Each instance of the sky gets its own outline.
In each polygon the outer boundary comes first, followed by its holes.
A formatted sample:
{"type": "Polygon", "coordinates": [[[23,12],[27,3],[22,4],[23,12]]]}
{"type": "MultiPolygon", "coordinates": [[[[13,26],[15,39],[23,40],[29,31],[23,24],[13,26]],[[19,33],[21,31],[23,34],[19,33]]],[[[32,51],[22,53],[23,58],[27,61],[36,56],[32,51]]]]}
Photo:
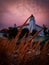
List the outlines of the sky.
{"type": "MultiPolygon", "coordinates": [[[[35,18],[36,24],[40,25],[41,27],[44,23],[49,29],[49,0],[0,0],[0,29],[10,27],[8,26],[12,26],[16,23],[17,26],[22,25],[31,14],[33,14],[35,18]]],[[[29,21],[28,20],[28,22],[29,22],[29,21]]]]}

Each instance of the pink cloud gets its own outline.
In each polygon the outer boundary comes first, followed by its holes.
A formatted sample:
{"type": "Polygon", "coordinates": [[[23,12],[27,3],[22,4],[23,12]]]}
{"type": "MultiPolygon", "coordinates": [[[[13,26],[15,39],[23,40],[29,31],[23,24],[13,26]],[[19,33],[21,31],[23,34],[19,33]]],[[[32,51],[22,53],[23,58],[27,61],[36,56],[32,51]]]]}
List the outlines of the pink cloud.
{"type": "MultiPolygon", "coordinates": [[[[25,1],[27,0],[23,1],[21,0],[21,3],[20,0],[14,1],[15,0],[10,1],[12,0],[8,1],[8,0],[4,2],[3,0],[2,5],[0,8],[1,13],[0,11],[1,15],[0,16],[0,28],[2,23],[4,26],[2,26],[3,28],[6,24],[7,28],[9,26],[13,26],[13,24],[17,23],[15,24],[19,25],[23,24],[28,17],[32,14],[35,16],[36,24],[43,26],[41,25],[45,24],[49,26],[48,24],[49,24],[48,20],[49,22],[49,17],[48,19],[49,15],[48,7],[42,6],[38,3],[37,5],[37,2],[31,1],[33,0],[29,1],[25,1]]],[[[43,4],[42,3],[42,5],[43,5],[43,4]]],[[[44,3],[44,5],[45,5],[45,4],[44,3]]],[[[46,3],[46,5],[47,5],[47,4],[46,3]]]]}

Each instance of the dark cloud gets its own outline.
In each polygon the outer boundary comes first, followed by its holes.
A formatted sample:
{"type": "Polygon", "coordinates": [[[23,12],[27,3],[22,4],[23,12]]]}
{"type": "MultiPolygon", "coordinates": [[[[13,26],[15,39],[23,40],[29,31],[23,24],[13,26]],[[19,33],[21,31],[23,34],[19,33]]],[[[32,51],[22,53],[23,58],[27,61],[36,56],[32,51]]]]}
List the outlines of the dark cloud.
{"type": "Polygon", "coordinates": [[[21,4],[21,3],[30,5],[35,4],[39,6],[47,7],[48,9],[49,5],[49,0],[0,0],[0,4],[3,5],[5,4],[3,3],[7,3],[11,4],[9,3],[17,4],[21,4]]]}
{"type": "Polygon", "coordinates": [[[1,3],[7,2],[5,3],[9,2],[7,3],[11,2],[15,3],[16,2],[20,2],[18,3],[23,2],[27,2],[31,3],[29,2],[33,3],[33,2],[38,4],[42,4],[45,5],[43,4],[49,5],[49,0],[0,0],[0,4],[1,3]]]}
{"type": "Polygon", "coordinates": [[[41,7],[45,7],[49,9],[49,0],[28,0],[26,1],[29,5],[33,6],[31,5],[35,4],[41,7]]]}

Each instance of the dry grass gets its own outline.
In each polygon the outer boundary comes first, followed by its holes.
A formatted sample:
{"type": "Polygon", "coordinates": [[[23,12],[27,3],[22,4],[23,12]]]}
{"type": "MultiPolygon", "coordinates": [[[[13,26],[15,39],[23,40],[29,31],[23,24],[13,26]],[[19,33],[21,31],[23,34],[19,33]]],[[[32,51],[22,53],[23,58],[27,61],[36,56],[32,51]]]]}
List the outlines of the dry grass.
{"type": "Polygon", "coordinates": [[[32,47],[32,45],[34,41],[38,35],[43,29],[39,30],[41,31],[36,32],[32,38],[29,38],[30,33],[28,33],[28,36],[26,40],[25,38],[25,34],[24,36],[21,40],[20,44],[19,45],[18,47],[17,44],[16,44],[20,34],[21,34],[22,29],[24,25],[25,25],[27,21],[30,17],[29,17],[21,27],[20,30],[14,40],[13,38],[11,41],[6,38],[0,38],[0,65],[13,65],[11,64],[15,63],[15,65],[21,65],[19,64],[24,65],[28,65],[26,64],[30,65],[33,64],[31,65],[35,65],[36,62],[37,64],[38,65],[40,64],[41,65],[41,64],[44,65],[48,64],[49,62],[48,63],[49,59],[49,56],[47,55],[49,52],[49,40],[47,40],[41,50],[39,48],[40,45],[42,40],[40,38],[38,42],[36,42],[32,47]],[[16,55],[16,63],[14,60],[14,55],[16,55]],[[4,57],[6,58],[2,57],[2,53],[4,55],[5,53],[6,57],[4,57]],[[36,55],[36,54],[39,50],[40,52],[40,53],[36,55]],[[48,48],[47,46],[48,44],[48,48]],[[2,59],[2,62],[1,60],[2,59]],[[37,62],[37,60],[38,60],[38,61],[37,62]],[[46,60],[46,61],[45,62],[45,60],[46,60]],[[42,62],[43,62],[43,63],[42,64],[42,62]]]}

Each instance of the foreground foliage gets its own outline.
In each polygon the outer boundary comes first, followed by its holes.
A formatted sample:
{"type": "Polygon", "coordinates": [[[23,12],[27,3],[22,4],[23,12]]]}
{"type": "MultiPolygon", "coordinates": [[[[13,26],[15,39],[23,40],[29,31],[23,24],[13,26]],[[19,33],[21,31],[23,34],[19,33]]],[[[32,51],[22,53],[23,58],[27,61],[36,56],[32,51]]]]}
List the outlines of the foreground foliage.
{"type": "Polygon", "coordinates": [[[34,40],[36,39],[39,33],[44,29],[42,29],[38,31],[33,35],[33,37],[31,38],[29,37],[30,36],[30,32],[28,32],[28,37],[27,38],[25,37],[26,36],[26,34],[21,38],[20,43],[19,45],[17,45],[18,39],[19,39],[19,36],[21,33],[23,27],[26,23],[29,18],[26,20],[26,22],[20,27],[20,30],[14,39],[10,40],[8,38],[0,38],[0,65],[27,65],[28,64],[28,65],[48,65],[49,64],[49,39],[44,42],[44,44],[42,44],[42,39],[39,39],[37,42],[34,42],[34,40]],[[42,45],[41,44],[42,44],[42,45]]]}

